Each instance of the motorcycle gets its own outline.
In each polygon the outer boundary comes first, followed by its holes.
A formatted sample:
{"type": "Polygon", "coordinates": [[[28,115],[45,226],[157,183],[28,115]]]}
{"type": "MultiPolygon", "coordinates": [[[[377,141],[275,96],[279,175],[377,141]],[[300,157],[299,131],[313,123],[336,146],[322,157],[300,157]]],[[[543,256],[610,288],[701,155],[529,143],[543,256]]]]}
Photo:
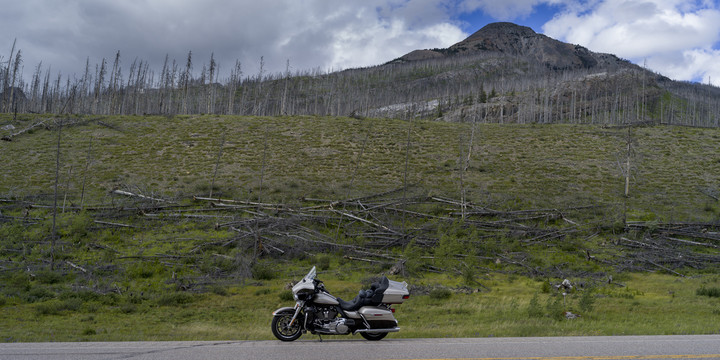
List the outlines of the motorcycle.
{"type": "Polygon", "coordinates": [[[345,301],[332,295],[326,290],[322,281],[316,279],[316,268],[312,267],[309,273],[291,288],[296,303],[295,307],[283,307],[274,311],[271,327],[274,336],[283,341],[293,341],[299,338],[304,332],[321,335],[336,335],[359,334],[364,338],[371,341],[382,340],[389,332],[399,332],[398,322],[392,314],[396,311],[390,305],[403,303],[410,295],[405,282],[393,281],[384,276],[380,282],[372,284],[370,290],[360,290],[357,296],[351,301],[345,301]]]}

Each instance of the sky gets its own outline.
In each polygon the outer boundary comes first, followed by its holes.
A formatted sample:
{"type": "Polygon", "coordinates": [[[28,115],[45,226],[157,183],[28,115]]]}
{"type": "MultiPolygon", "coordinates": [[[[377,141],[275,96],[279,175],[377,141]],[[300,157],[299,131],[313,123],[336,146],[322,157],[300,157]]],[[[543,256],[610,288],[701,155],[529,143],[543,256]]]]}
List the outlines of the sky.
{"type": "Polygon", "coordinates": [[[160,73],[166,55],[183,67],[191,50],[196,77],[212,55],[220,67],[220,75],[225,77],[239,60],[245,76],[258,76],[262,59],[264,73],[296,72],[310,70],[331,71],[382,64],[417,49],[444,48],[462,40],[490,22],[510,21],[559,40],[584,46],[593,51],[611,53],[676,80],[720,84],[720,0],[261,0],[0,0],[0,62],[7,62],[14,40],[21,51],[24,78],[28,78],[42,61],[42,70],[72,78],[81,78],[88,60],[92,69],[104,59],[111,63],[119,50],[124,77],[133,61],[149,62],[151,70],[160,73]]]}

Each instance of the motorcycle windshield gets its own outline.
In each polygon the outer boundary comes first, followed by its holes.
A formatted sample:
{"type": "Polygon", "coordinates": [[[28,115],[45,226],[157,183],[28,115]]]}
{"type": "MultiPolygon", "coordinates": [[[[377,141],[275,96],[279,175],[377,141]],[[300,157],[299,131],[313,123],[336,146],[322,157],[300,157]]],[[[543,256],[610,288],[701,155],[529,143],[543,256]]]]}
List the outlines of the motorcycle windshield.
{"type": "Polygon", "coordinates": [[[305,276],[305,280],[306,279],[310,281],[315,279],[316,275],[316,268],[317,267],[313,266],[309,273],[305,276]]]}

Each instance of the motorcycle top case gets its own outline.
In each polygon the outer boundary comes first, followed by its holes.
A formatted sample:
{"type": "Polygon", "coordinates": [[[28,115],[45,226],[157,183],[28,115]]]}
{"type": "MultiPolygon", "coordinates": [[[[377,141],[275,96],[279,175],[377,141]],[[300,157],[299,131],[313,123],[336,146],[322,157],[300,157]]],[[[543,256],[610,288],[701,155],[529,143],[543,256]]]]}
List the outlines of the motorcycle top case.
{"type": "Polygon", "coordinates": [[[389,284],[388,288],[384,291],[383,295],[382,302],[388,304],[402,304],[409,296],[409,291],[407,288],[407,283],[389,280],[389,284]]]}

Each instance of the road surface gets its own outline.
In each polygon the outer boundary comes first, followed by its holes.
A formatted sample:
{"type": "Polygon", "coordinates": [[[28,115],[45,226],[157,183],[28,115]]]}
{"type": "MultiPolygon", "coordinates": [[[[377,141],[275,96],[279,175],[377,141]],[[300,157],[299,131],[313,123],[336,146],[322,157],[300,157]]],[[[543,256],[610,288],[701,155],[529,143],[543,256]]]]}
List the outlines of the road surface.
{"type": "Polygon", "coordinates": [[[332,359],[349,360],[402,359],[530,360],[600,360],[655,359],[720,359],[720,335],[678,336],[571,337],[523,338],[412,339],[393,339],[389,337],[378,342],[368,342],[357,336],[324,337],[321,343],[316,336],[304,335],[300,340],[289,343],[277,341],[220,341],[198,342],[107,342],[85,343],[0,343],[0,359],[5,360],[96,360],[101,359],[166,360],[199,359],[207,360],[236,359],[268,360],[272,359],[313,360],[332,359]]]}

